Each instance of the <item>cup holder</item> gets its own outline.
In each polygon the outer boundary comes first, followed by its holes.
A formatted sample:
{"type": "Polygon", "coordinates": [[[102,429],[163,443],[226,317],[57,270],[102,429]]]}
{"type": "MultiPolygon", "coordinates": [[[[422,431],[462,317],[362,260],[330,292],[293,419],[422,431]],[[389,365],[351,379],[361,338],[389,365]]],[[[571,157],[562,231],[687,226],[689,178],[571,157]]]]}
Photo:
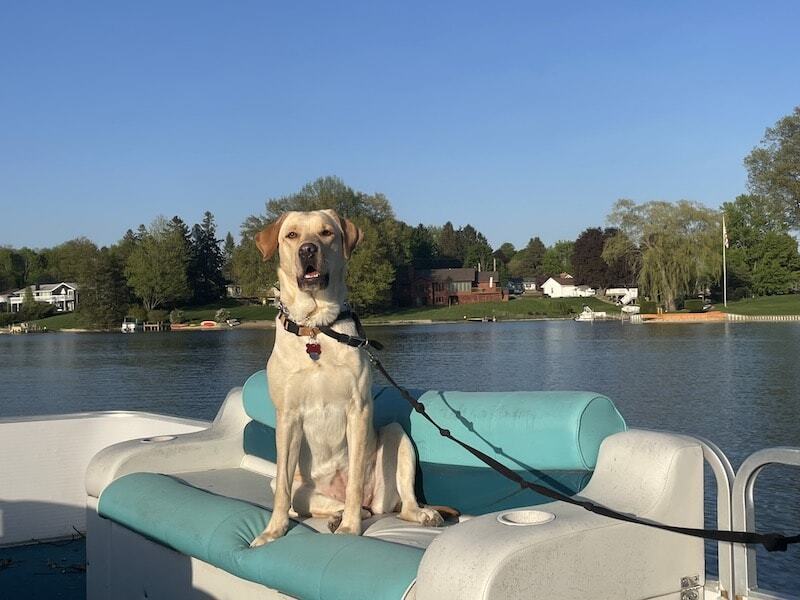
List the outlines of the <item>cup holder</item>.
{"type": "Polygon", "coordinates": [[[502,513],[497,516],[497,520],[502,524],[510,526],[529,526],[542,525],[553,521],[556,517],[553,513],[537,510],[515,510],[502,513]]]}
{"type": "Polygon", "coordinates": [[[165,442],[173,440],[178,437],[174,435],[160,435],[162,436],[157,436],[146,438],[140,440],[141,443],[154,443],[165,442]]]}

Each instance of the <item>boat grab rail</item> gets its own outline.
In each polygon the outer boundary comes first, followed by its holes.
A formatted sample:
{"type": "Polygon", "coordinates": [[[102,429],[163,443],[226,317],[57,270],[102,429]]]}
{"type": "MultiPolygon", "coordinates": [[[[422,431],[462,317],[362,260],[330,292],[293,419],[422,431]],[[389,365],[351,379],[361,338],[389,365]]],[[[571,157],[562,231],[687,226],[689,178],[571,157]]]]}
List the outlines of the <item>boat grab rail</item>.
{"type": "MultiPolygon", "coordinates": [[[[783,465],[800,467],[800,447],[775,447],[760,450],[752,454],[743,462],[735,476],[732,495],[733,501],[733,525],[737,530],[755,531],[755,515],[754,488],[757,477],[767,465],[783,465]]],[[[741,600],[750,597],[757,589],[756,548],[738,542],[734,547],[734,599],[741,600]]]]}

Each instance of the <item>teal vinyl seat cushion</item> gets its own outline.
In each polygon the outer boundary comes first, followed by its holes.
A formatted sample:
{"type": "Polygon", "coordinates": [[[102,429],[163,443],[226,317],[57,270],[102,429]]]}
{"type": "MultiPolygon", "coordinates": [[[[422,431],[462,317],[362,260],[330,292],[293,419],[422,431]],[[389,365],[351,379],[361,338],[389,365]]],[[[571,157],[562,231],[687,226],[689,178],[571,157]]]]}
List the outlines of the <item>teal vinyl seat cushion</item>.
{"type": "MultiPolygon", "coordinates": [[[[297,522],[285,537],[253,550],[248,545],[267,525],[271,512],[257,505],[202,490],[174,477],[149,473],[133,473],[113,481],[99,496],[99,514],[175,550],[207,562],[244,579],[257,582],[297,598],[313,600],[378,600],[401,597],[414,579],[424,550],[371,537],[321,534],[297,522]]],[[[571,495],[583,489],[597,460],[600,444],[606,436],[626,430],[626,424],[608,397],[588,392],[450,392],[411,390],[434,419],[456,436],[530,479],[571,495]]],[[[466,451],[444,438],[392,388],[374,389],[374,420],[376,429],[395,421],[405,429],[418,453],[417,496],[423,503],[453,506],[466,514],[480,514],[549,501],[494,473],[466,451]]],[[[251,420],[245,427],[242,441],[245,454],[275,462],[275,411],[269,397],[265,371],[258,371],[247,380],[242,393],[244,408],[251,420]]]]}
{"type": "MultiPolygon", "coordinates": [[[[551,391],[545,392],[453,392],[410,390],[425,406],[428,413],[457,437],[481,450],[529,479],[567,494],[576,494],[587,484],[596,462],[600,444],[606,436],[626,430],[626,424],[609,398],[590,392],[551,391]]],[[[394,422],[399,423],[412,440],[418,456],[417,497],[425,503],[452,506],[467,514],[477,515],[510,508],[540,504],[550,500],[520,487],[493,471],[457,445],[439,435],[438,431],[411,407],[395,388],[377,387],[373,390],[375,428],[394,422]]],[[[269,396],[265,371],[258,371],[247,380],[243,392],[244,409],[253,420],[246,427],[244,434],[244,451],[249,454],[275,462],[275,412],[269,396]]]]}
{"type": "Polygon", "coordinates": [[[249,543],[265,528],[271,512],[248,503],[200,490],[169,476],[150,473],[134,473],[119,478],[106,487],[99,500],[99,514],[165,546],[223,569],[241,578],[262,584],[297,598],[312,600],[375,600],[400,598],[414,580],[423,553],[421,549],[368,537],[321,534],[295,521],[286,536],[262,547],[250,550],[249,543]]]}

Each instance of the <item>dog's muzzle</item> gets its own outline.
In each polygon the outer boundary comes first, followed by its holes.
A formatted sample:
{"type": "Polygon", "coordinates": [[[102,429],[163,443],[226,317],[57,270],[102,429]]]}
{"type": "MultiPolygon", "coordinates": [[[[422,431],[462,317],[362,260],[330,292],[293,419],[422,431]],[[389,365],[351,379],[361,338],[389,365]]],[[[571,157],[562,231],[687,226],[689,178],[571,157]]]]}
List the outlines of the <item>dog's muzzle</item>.
{"type": "Polygon", "coordinates": [[[297,277],[298,285],[300,289],[312,291],[324,289],[328,286],[329,280],[329,273],[323,272],[322,265],[321,254],[318,246],[313,243],[307,242],[302,244],[298,250],[298,254],[300,265],[300,273],[297,277]]]}

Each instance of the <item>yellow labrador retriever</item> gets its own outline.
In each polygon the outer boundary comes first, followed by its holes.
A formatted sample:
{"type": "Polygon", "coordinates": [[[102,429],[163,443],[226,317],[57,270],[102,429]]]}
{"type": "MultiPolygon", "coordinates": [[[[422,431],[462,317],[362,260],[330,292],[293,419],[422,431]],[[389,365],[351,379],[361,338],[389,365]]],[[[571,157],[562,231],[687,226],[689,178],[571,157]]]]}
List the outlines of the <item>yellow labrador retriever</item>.
{"type": "Polygon", "coordinates": [[[416,455],[412,444],[399,424],[389,424],[376,433],[373,425],[370,366],[364,352],[323,335],[315,336],[315,327],[331,325],[333,330],[356,337],[357,327],[347,311],[346,262],[363,235],[353,223],[331,210],[286,213],[256,236],[256,243],[266,261],[278,250],[281,312],[276,322],[275,346],[267,364],[269,391],[276,410],[277,463],[272,517],[264,531],[250,543],[253,548],[282,537],[288,529],[290,512],[299,516],[327,517],[330,530],[339,533],[360,535],[362,517],[400,510],[399,518],[427,526],[440,526],[444,520],[436,510],[418,505],[414,492],[416,455]],[[288,321],[301,327],[293,333],[284,325],[288,321]]]}

